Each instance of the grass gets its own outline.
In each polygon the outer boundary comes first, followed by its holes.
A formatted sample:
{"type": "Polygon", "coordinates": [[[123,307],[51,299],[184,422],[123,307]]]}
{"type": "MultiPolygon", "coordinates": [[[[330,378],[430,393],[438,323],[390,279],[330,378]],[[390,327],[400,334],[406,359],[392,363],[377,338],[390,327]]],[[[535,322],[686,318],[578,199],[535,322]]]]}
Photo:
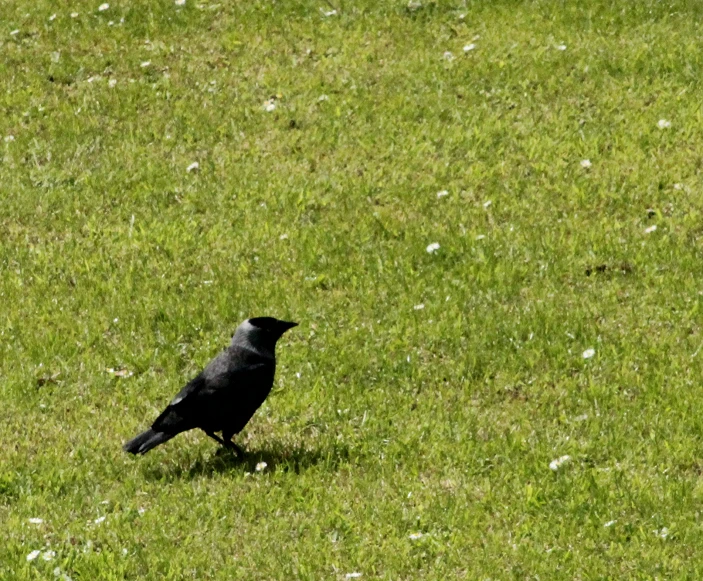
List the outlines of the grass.
{"type": "Polygon", "coordinates": [[[0,577],[13,580],[70,579],[344,579],[357,572],[365,579],[507,579],[700,578],[703,574],[701,420],[703,233],[700,3],[674,2],[425,2],[416,10],[401,2],[335,2],[336,15],[325,2],[230,2],[114,1],[102,12],[97,3],[6,0],[0,6],[0,381],[3,405],[0,426],[0,577]],[[181,385],[222,348],[241,319],[267,314],[302,322],[279,343],[276,389],[237,441],[249,450],[244,463],[224,454],[202,433],[187,433],[137,460],[122,453],[121,443],[148,425],[181,385]],[[548,464],[566,454],[572,459],[553,472],[548,464]]]}

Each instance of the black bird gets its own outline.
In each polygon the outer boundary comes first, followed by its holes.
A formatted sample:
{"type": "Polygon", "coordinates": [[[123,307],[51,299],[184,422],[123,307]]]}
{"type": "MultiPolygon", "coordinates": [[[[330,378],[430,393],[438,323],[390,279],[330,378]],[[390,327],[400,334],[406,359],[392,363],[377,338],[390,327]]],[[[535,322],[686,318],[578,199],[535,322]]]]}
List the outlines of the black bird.
{"type": "Polygon", "coordinates": [[[181,390],[154,422],[150,428],[124,444],[124,450],[133,454],[143,454],[184,431],[199,428],[222,445],[235,451],[241,456],[244,451],[231,440],[233,436],[241,431],[272,390],[275,371],[275,345],[283,333],[298,324],[269,317],[259,317],[246,320],[237,329],[229,346],[206,366],[204,370],[187,384],[181,390]],[[221,432],[222,437],[217,436],[214,432],[221,432]]]}

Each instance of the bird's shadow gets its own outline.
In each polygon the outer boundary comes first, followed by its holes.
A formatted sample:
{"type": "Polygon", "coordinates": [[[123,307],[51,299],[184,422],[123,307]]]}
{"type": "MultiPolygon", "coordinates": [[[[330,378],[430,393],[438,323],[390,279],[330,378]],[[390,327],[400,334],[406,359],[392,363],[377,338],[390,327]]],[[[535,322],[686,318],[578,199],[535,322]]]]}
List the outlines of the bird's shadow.
{"type": "Polygon", "coordinates": [[[145,477],[150,480],[187,480],[227,473],[246,475],[248,473],[285,471],[298,474],[314,466],[322,466],[327,470],[333,471],[350,459],[349,447],[335,442],[331,447],[323,449],[310,449],[299,446],[291,447],[275,443],[260,449],[246,450],[242,458],[233,451],[225,448],[220,448],[214,453],[208,456],[200,456],[190,461],[184,458],[174,464],[145,467],[145,477]]]}

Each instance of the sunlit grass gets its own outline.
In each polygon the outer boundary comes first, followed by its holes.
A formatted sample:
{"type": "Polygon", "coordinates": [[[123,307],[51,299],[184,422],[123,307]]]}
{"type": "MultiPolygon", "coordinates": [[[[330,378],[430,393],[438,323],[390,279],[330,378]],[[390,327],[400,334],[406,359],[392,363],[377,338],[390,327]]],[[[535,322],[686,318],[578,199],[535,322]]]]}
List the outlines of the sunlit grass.
{"type": "Polygon", "coordinates": [[[701,573],[701,448],[702,162],[700,5],[690,2],[320,2],[161,2],[57,3],[10,0],[0,4],[0,391],[4,401],[0,432],[0,578],[5,579],[348,579],[503,579],[698,578],[701,573]],[[275,391],[237,440],[249,451],[243,463],[221,452],[205,434],[187,432],[138,460],[122,453],[121,443],[149,424],[180,387],[221,349],[243,318],[266,314],[302,322],[279,342],[275,391]]]}

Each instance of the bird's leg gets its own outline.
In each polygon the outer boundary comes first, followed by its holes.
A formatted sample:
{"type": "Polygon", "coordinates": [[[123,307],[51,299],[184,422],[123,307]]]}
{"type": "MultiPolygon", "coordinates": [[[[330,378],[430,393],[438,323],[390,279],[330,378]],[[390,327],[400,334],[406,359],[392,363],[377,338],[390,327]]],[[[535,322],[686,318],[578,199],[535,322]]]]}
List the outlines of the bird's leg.
{"type": "Polygon", "coordinates": [[[216,441],[220,444],[225,447],[228,447],[227,443],[213,432],[211,432],[205,431],[206,435],[207,435],[216,441]]]}
{"type": "Polygon", "coordinates": [[[226,440],[218,436],[213,432],[206,432],[205,433],[224,447],[229,449],[234,450],[238,457],[242,458],[244,456],[244,452],[242,448],[233,442],[231,441],[231,437],[226,440]]]}
{"type": "Polygon", "coordinates": [[[234,434],[228,431],[222,431],[223,440],[225,441],[225,446],[235,452],[239,458],[244,458],[244,453],[243,449],[233,442],[232,438],[234,434]]]}
{"type": "Polygon", "coordinates": [[[227,447],[235,451],[235,452],[239,458],[243,458],[244,456],[244,450],[239,446],[235,443],[230,440],[226,443],[227,447]]]}

